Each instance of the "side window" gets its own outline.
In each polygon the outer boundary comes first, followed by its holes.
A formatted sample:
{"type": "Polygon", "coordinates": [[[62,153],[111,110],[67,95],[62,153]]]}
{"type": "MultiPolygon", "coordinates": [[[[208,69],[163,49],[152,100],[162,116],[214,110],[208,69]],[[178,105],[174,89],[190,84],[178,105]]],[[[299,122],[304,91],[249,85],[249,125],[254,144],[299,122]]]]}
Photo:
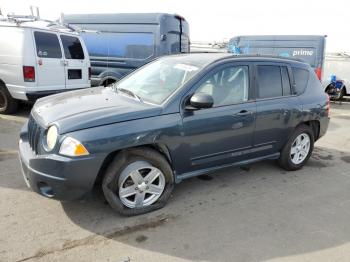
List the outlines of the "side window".
{"type": "Polygon", "coordinates": [[[209,94],[213,97],[214,103],[213,107],[217,107],[222,106],[243,102],[248,100],[249,82],[248,66],[233,66],[222,69],[213,74],[208,76],[197,90],[196,92],[200,92],[209,94]]]}
{"type": "Polygon", "coordinates": [[[154,52],[155,43],[154,42],[154,34],[145,32],[136,33],[106,32],[102,32],[100,33],[82,33],[82,37],[87,48],[89,52],[90,56],[104,57],[123,58],[145,59],[153,56],[154,52]]]}
{"type": "Polygon", "coordinates": [[[290,80],[287,67],[283,66],[281,68],[282,79],[283,91],[283,96],[286,96],[291,95],[291,89],[290,80]]]}
{"type": "Polygon", "coordinates": [[[257,69],[258,75],[258,97],[261,98],[266,98],[279,97],[283,95],[282,90],[282,83],[280,66],[260,65],[259,65],[257,69]]]}
{"type": "Polygon", "coordinates": [[[66,60],[67,59],[84,59],[84,53],[80,42],[78,38],[76,37],[75,37],[63,35],[60,36],[62,43],[63,47],[66,60]]]}
{"type": "Polygon", "coordinates": [[[36,42],[37,55],[38,57],[47,58],[62,58],[61,48],[59,42],[58,38],[56,34],[41,32],[36,31],[35,33],[34,31],[35,44],[36,42]]]}
{"type": "Polygon", "coordinates": [[[294,77],[295,85],[295,90],[296,94],[300,94],[303,93],[307,85],[309,77],[309,73],[307,70],[299,68],[295,68],[293,67],[292,69],[294,77]]]}

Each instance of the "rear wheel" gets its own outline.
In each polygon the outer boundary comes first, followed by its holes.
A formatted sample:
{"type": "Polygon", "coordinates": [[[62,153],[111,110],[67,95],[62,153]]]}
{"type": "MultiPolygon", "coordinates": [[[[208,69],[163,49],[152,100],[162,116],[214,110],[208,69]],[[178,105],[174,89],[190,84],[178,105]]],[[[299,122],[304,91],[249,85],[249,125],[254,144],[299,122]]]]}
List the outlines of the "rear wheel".
{"type": "Polygon", "coordinates": [[[16,112],[18,107],[18,100],[14,99],[8,91],[5,85],[4,85],[0,83],[0,113],[3,114],[11,114],[16,112]]]}
{"type": "Polygon", "coordinates": [[[103,191],[106,199],[112,208],[121,214],[129,216],[146,213],[163,207],[166,203],[173,189],[174,181],[172,170],[165,157],[158,152],[147,148],[139,148],[122,152],[117,155],[112,163],[107,170],[102,183],[103,191]]]}
{"type": "Polygon", "coordinates": [[[303,167],[306,163],[310,157],[312,153],[314,145],[314,135],[312,130],[310,126],[304,125],[300,125],[302,126],[297,127],[292,135],[284,147],[281,152],[281,157],[280,155],[279,163],[281,167],[287,170],[297,170],[303,167]]]}

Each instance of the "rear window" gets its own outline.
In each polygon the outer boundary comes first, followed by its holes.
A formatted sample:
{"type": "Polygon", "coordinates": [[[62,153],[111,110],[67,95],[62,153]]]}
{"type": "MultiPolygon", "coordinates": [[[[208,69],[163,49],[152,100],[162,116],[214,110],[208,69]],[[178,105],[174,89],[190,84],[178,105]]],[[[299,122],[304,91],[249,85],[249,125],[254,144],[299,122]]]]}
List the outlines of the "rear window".
{"type": "Polygon", "coordinates": [[[153,33],[124,33],[104,32],[99,33],[83,33],[82,36],[89,52],[90,56],[106,57],[125,58],[144,59],[148,58],[152,56],[154,51],[154,37],[153,33]]]}
{"type": "Polygon", "coordinates": [[[61,48],[59,42],[59,40],[56,34],[40,32],[36,31],[38,32],[34,32],[35,44],[36,42],[37,55],[38,57],[47,58],[62,58],[61,48]]]}
{"type": "Polygon", "coordinates": [[[84,59],[84,53],[80,42],[78,38],[76,37],[61,35],[61,39],[66,59],[84,59]]]}
{"type": "Polygon", "coordinates": [[[309,71],[304,69],[292,67],[293,75],[294,75],[295,87],[295,92],[296,94],[300,94],[304,92],[306,88],[308,82],[309,76],[309,71]]]}
{"type": "Polygon", "coordinates": [[[283,95],[282,87],[281,70],[279,66],[270,66],[260,65],[262,66],[258,66],[258,87],[259,85],[258,93],[258,97],[261,98],[266,98],[279,97],[283,95]]]}

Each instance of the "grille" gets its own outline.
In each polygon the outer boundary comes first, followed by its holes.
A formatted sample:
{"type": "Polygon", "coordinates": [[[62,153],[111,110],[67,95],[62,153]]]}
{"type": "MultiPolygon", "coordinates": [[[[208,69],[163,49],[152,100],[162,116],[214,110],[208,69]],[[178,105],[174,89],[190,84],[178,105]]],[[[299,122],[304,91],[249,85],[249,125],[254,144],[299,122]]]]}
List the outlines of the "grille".
{"type": "Polygon", "coordinates": [[[36,153],[34,154],[38,154],[38,145],[39,139],[43,130],[36,122],[32,116],[30,116],[28,123],[28,139],[31,149],[36,153]]]}

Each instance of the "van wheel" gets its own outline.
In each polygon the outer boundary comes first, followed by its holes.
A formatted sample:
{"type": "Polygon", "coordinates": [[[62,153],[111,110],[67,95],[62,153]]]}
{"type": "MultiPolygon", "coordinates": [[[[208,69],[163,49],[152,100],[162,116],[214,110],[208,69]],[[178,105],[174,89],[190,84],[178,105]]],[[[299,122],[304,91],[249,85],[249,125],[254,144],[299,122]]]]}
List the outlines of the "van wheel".
{"type": "Polygon", "coordinates": [[[106,87],[113,86],[114,84],[115,82],[116,84],[116,80],[112,79],[108,79],[103,82],[103,86],[106,87]]]}
{"type": "Polygon", "coordinates": [[[292,135],[284,147],[281,152],[281,157],[280,155],[279,162],[280,166],[286,170],[291,171],[297,170],[303,167],[310,157],[312,153],[314,145],[314,135],[312,130],[310,126],[304,125],[300,125],[302,126],[297,127],[292,135]]]}
{"type": "Polygon", "coordinates": [[[18,100],[14,99],[8,91],[6,87],[6,86],[0,83],[0,113],[3,114],[11,114],[16,112],[18,107],[18,100]]]}
{"type": "Polygon", "coordinates": [[[108,168],[103,179],[102,186],[105,197],[110,206],[119,213],[126,216],[132,216],[146,213],[163,207],[169,198],[174,186],[174,179],[172,170],[168,162],[163,155],[154,150],[146,148],[138,148],[129,150],[123,151],[116,156],[108,168]]]}

